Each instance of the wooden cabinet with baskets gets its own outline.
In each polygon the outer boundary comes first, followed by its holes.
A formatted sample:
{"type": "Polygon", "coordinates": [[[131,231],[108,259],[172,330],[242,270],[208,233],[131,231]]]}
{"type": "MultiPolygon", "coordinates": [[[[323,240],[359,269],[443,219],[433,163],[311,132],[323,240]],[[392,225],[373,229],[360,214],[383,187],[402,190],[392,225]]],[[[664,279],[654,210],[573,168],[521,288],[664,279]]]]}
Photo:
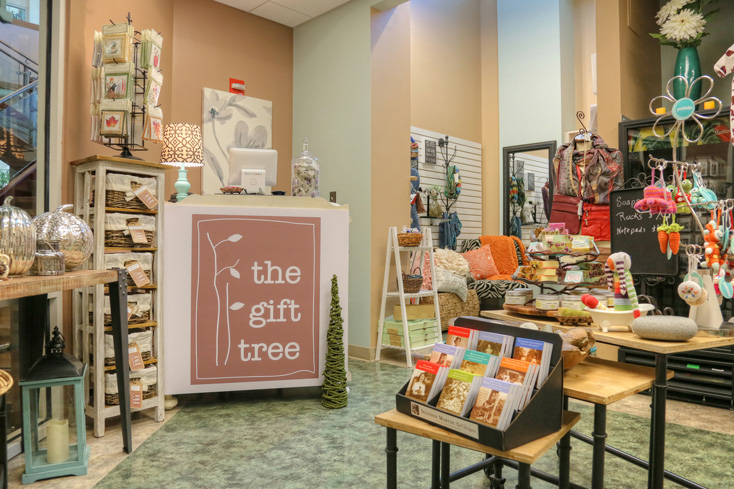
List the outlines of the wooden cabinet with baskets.
{"type": "MultiPolygon", "coordinates": [[[[133,410],[154,409],[153,417],[157,421],[164,421],[164,409],[162,358],[162,265],[158,255],[158,239],[162,232],[163,204],[149,208],[138,196],[141,188],[160,201],[164,198],[164,174],[166,167],[158,164],[107,156],[94,156],[71,163],[75,173],[75,212],[94,229],[95,245],[89,268],[98,269],[126,268],[137,261],[149,283],[137,286],[129,275],[127,300],[128,306],[129,343],[139,345],[145,369],[130,372],[130,380],[137,379],[143,386],[142,408],[133,410]],[[135,238],[130,227],[135,228],[135,238]]],[[[94,435],[99,437],[104,435],[106,419],[120,414],[114,356],[112,348],[110,304],[106,289],[100,285],[73,292],[75,337],[74,354],[89,366],[86,393],[86,414],[94,419],[94,435]]]]}

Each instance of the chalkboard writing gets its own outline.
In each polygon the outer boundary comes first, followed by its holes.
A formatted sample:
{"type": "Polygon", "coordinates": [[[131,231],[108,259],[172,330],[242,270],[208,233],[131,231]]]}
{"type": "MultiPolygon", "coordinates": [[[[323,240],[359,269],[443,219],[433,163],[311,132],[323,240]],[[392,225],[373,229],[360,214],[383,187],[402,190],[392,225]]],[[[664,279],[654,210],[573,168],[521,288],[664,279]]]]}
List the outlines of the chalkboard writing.
{"type": "Polygon", "coordinates": [[[638,213],[634,208],[634,203],[643,197],[643,189],[635,189],[621,190],[612,192],[610,201],[611,241],[611,252],[625,252],[630,255],[632,264],[631,270],[633,274],[646,275],[678,275],[678,258],[674,255],[670,260],[660,250],[658,239],[657,227],[663,223],[663,217],[658,215],[654,216],[648,213],[638,213]]]}
{"type": "Polygon", "coordinates": [[[425,164],[436,164],[436,142],[426,138],[424,139],[425,149],[425,164]]]}

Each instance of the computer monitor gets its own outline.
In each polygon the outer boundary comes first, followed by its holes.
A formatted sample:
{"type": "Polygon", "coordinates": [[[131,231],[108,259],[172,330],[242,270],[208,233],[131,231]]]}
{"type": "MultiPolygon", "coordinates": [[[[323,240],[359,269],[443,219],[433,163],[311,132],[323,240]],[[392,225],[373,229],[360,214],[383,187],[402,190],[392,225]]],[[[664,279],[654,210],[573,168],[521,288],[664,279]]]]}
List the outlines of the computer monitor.
{"type": "Polygon", "coordinates": [[[271,186],[275,186],[277,182],[277,150],[269,149],[232,148],[230,151],[230,167],[228,184],[232,186],[246,186],[246,182],[242,182],[243,170],[263,170],[265,173],[265,178],[264,185],[271,186]]]}

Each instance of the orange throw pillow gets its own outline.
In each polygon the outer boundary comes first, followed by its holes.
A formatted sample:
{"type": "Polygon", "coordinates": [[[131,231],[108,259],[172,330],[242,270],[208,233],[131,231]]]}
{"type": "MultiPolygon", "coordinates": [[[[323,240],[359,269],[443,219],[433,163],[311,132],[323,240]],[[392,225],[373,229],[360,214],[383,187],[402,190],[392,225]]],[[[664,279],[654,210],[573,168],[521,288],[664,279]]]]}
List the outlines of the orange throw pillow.
{"type": "Polygon", "coordinates": [[[484,245],[478,249],[463,253],[462,256],[469,262],[471,275],[476,280],[483,280],[498,274],[500,274],[492,256],[490,245],[484,245]]]}

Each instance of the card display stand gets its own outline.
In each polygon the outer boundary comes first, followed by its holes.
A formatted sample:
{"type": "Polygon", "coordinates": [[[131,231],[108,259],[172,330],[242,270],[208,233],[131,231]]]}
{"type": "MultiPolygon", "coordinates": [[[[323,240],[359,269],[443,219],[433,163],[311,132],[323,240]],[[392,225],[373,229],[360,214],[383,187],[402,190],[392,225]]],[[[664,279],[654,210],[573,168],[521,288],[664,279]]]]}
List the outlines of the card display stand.
{"type": "MultiPolygon", "coordinates": [[[[159,240],[162,236],[163,207],[161,203],[154,209],[148,209],[138,197],[129,198],[126,192],[111,191],[107,185],[108,173],[129,179],[155,179],[155,193],[159,202],[165,192],[164,178],[166,166],[154,163],[97,155],[70,163],[75,170],[75,211],[94,231],[94,251],[88,267],[100,270],[124,266],[126,259],[137,260],[152,283],[137,288],[129,276],[127,285],[130,299],[145,294],[151,297],[145,300],[146,314],[135,314],[136,307],[128,303],[128,310],[131,320],[128,327],[131,333],[150,332],[152,336],[152,347],[144,358],[145,370],[137,371],[150,375],[154,369],[155,382],[146,382],[142,406],[133,410],[155,409],[154,420],[164,421],[164,409],[162,355],[163,336],[162,325],[162,261],[158,255],[159,240]],[[110,246],[106,225],[111,222],[108,216],[121,214],[137,217],[141,215],[154,217],[153,240],[144,246],[110,246]],[[115,194],[122,194],[117,202],[109,200],[115,194]]],[[[110,329],[105,317],[105,289],[102,285],[75,291],[73,297],[74,328],[75,332],[74,355],[89,365],[86,387],[86,414],[94,419],[94,436],[104,437],[106,419],[120,414],[120,402],[122,398],[116,384],[109,382],[118,365],[105,363],[105,332],[110,329]]]]}
{"type": "Polygon", "coordinates": [[[514,416],[513,421],[504,432],[481,423],[437,409],[438,394],[426,404],[410,398],[405,395],[409,382],[404,385],[396,396],[396,407],[399,412],[430,423],[498,450],[507,451],[560,430],[562,426],[563,396],[562,339],[556,334],[504,325],[497,321],[471,317],[456,318],[457,326],[509,335],[515,337],[544,341],[553,345],[549,375],[539,389],[535,389],[532,398],[526,407],[514,416]]]}

